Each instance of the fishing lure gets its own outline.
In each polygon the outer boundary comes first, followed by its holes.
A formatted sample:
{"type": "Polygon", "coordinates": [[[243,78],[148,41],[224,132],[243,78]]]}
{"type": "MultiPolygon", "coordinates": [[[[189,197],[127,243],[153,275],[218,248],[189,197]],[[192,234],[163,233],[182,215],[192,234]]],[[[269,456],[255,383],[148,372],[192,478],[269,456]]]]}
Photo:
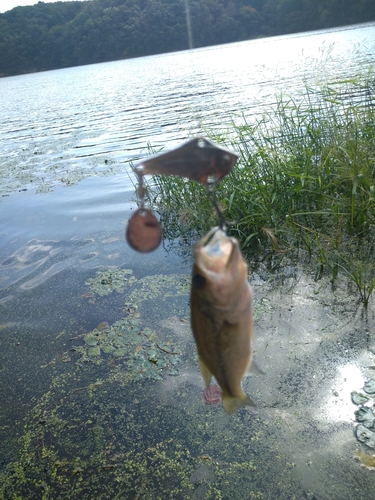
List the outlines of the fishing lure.
{"type": "Polygon", "coordinates": [[[160,244],[162,237],[162,231],[159,221],[151,211],[145,207],[145,196],[146,192],[143,180],[144,175],[170,175],[182,177],[197,181],[205,185],[209,196],[220,218],[220,227],[224,228],[224,219],[218,206],[215,196],[215,188],[217,183],[230,172],[238,158],[237,154],[213,143],[204,138],[199,137],[192,139],[175,149],[168,152],[147,159],[136,165],[133,169],[138,178],[138,194],[140,201],[140,205],[129,221],[126,232],[126,239],[131,247],[140,252],[149,252],[155,250],[160,244]]]}

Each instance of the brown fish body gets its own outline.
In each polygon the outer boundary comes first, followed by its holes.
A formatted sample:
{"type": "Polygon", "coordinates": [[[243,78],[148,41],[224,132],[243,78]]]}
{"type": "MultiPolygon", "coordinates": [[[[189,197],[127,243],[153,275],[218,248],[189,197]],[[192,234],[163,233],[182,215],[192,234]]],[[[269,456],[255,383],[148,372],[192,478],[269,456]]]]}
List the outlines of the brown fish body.
{"type": "Polygon", "coordinates": [[[233,413],[242,406],[254,406],[253,402],[244,392],[241,385],[241,380],[248,370],[252,360],[251,342],[252,338],[252,292],[247,279],[248,267],[243,258],[237,240],[229,237],[220,229],[214,228],[195,245],[191,295],[191,318],[192,328],[198,351],[200,368],[207,388],[213,374],[222,391],[224,409],[229,413],[233,413]]]}

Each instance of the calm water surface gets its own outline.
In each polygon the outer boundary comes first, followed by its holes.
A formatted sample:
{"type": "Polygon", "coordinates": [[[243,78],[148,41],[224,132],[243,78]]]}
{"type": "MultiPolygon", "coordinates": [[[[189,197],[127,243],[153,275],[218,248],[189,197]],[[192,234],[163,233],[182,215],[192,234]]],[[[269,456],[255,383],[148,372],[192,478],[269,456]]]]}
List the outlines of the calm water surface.
{"type": "Polygon", "coordinates": [[[333,30],[298,34],[163,55],[0,79],[1,103],[0,302],[1,394],[0,417],[0,483],[7,484],[4,499],[17,495],[28,498],[66,498],[92,498],[225,498],[367,500],[375,489],[374,473],[354,461],[354,453],[367,455],[372,450],[358,444],[353,433],[356,406],[351,403],[350,392],[362,388],[375,362],[368,348],[369,327],[356,313],[356,306],[344,295],[318,304],[308,279],[289,274],[281,290],[254,280],[257,360],[267,374],[264,379],[252,378],[244,384],[259,405],[256,413],[244,410],[228,418],[220,407],[204,408],[199,397],[202,387],[189,326],[188,293],[190,261],[162,246],[150,255],[139,255],[126,245],[122,236],[135,204],[128,160],[147,154],[147,145],[170,148],[207,128],[226,128],[234,115],[255,119],[272,106],[278,93],[290,93],[298,100],[306,82],[312,85],[354,77],[369,70],[375,59],[375,24],[333,30]],[[146,341],[143,332],[133,343],[125,332],[120,337],[112,325],[126,318],[141,324],[135,328],[155,330],[146,341]],[[123,275],[118,285],[116,271],[131,269],[133,282],[123,275]],[[179,352],[176,368],[168,352],[179,352]],[[93,331],[96,340],[86,335],[105,321],[108,325],[93,331]],[[97,273],[112,270],[112,276],[97,273]],[[24,470],[25,482],[17,471],[24,470]]]}

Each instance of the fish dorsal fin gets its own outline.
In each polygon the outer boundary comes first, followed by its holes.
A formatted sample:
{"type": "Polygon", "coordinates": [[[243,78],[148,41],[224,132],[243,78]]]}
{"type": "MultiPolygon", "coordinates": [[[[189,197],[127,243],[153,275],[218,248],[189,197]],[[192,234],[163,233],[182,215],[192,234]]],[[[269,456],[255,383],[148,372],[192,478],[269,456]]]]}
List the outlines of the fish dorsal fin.
{"type": "Polygon", "coordinates": [[[247,370],[247,374],[264,375],[265,375],[265,371],[264,373],[257,365],[253,359],[250,365],[247,370]]]}

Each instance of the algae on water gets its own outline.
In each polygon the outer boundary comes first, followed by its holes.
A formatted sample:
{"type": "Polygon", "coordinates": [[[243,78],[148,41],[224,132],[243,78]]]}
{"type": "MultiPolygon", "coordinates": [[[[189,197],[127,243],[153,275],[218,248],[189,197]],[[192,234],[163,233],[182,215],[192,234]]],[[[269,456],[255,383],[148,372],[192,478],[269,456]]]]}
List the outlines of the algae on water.
{"type": "Polygon", "coordinates": [[[114,269],[106,269],[97,272],[94,278],[87,280],[85,284],[90,287],[91,292],[101,297],[108,295],[114,291],[121,293],[130,285],[136,281],[136,279],[133,275],[133,271],[129,269],[114,269]]]}
{"type": "Polygon", "coordinates": [[[104,329],[95,329],[90,333],[83,335],[83,345],[76,347],[74,351],[81,356],[77,361],[79,365],[88,361],[100,363],[113,357],[122,361],[122,369],[130,374],[133,379],[148,378],[156,380],[162,380],[162,374],[177,375],[180,351],[178,345],[171,339],[159,339],[155,331],[147,327],[141,327],[141,319],[128,317],[120,320],[104,329]]]}
{"type": "Polygon", "coordinates": [[[104,322],[90,332],[83,335],[83,345],[78,346],[74,349],[81,356],[76,363],[89,362],[100,363],[111,358],[121,361],[123,370],[130,374],[134,379],[146,378],[162,380],[162,374],[177,375],[180,351],[179,347],[170,335],[166,336],[165,332],[157,332],[144,324],[144,318],[141,319],[140,306],[144,301],[169,300],[174,297],[188,296],[189,290],[189,280],[187,276],[178,274],[164,275],[158,274],[137,279],[131,269],[121,269],[113,268],[96,271],[95,277],[88,279],[85,284],[89,287],[93,296],[104,297],[115,291],[119,293],[127,292],[123,310],[128,315],[115,322],[110,326],[104,322]]]}

